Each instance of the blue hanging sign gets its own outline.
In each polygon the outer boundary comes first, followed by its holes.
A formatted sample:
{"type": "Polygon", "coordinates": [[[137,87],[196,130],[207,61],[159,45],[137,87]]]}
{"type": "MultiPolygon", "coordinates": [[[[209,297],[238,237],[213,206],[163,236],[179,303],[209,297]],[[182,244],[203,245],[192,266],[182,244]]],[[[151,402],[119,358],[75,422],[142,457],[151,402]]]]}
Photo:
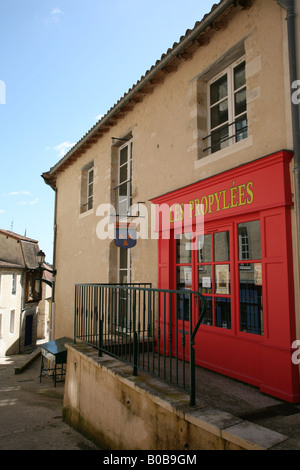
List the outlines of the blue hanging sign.
{"type": "Polygon", "coordinates": [[[136,227],[134,224],[130,223],[116,223],[115,230],[115,244],[116,246],[124,249],[128,249],[134,247],[136,244],[137,238],[136,227]]]}

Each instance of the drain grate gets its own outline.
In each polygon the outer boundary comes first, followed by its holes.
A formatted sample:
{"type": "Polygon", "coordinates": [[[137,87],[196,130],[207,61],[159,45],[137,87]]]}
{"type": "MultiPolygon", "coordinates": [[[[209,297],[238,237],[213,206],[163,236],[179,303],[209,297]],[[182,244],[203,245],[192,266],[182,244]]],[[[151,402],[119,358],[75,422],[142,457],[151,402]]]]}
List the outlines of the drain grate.
{"type": "Polygon", "coordinates": [[[241,419],[251,421],[251,422],[258,421],[274,417],[282,416],[283,417],[294,415],[300,413],[300,408],[290,404],[286,403],[282,403],[282,404],[270,406],[250,413],[244,414],[239,416],[241,419]]]}

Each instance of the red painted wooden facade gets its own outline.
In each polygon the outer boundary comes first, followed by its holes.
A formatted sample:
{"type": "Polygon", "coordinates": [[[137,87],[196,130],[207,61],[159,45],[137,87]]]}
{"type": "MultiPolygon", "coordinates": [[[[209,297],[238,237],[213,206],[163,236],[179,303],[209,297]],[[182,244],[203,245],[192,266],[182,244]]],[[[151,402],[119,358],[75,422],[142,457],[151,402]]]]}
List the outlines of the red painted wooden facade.
{"type": "MultiPolygon", "coordinates": [[[[206,316],[197,333],[195,347],[197,364],[259,387],[261,391],[290,402],[300,402],[299,367],[292,363],[292,344],[295,339],[295,320],[291,220],[292,201],[289,165],[293,155],[289,152],[281,151],[166,194],[151,201],[157,205],[158,253],[158,287],[166,289],[190,288],[203,293],[208,303],[206,316]],[[180,251],[185,242],[176,240],[176,233],[193,231],[199,242],[190,252],[180,251]],[[160,207],[165,203],[169,208],[170,237],[159,220],[160,207]],[[196,219],[204,215],[204,234],[196,219]]],[[[168,318],[169,326],[174,327],[175,315],[184,315],[183,311],[172,311],[172,318],[168,318]]]]}

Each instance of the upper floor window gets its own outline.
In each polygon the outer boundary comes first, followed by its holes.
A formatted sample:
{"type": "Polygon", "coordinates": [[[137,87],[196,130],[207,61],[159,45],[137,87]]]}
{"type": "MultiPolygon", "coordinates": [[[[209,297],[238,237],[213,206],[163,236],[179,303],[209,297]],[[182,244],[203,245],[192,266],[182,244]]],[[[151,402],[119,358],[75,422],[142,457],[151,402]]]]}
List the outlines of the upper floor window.
{"type": "Polygon", "coordinates": [[[248,134],[247,117],[246,88],[245,59],[242,58],[237,61],[228,67],[208,82],[208,135],[207,139],[208,143],[207,150],[213,153],[246,138],[248,134]]]}
{"type": "Polygon", "coordinates": [[[14,294],[12,295],[16,294],[16,274],[14,273],[13,272],[12,277],[11,293],[12,294],[14,294]]]}
{"type": "Polygon", "coordinates": [[[92,209],[93,208],[94,188],[94,164],[95,163],[91,162],[85,166],[82,170],[81,175],[81,205],[80,212],[82,213],[92,209]]]}
{"type": "Polygon", "coordinates": [[[132,139],[121,146],[119,150],[118,171],[118,205],[117,212],[120,218],[125,218],[130,215],[129,210],[131,206],[132,202],[132,139]]]}

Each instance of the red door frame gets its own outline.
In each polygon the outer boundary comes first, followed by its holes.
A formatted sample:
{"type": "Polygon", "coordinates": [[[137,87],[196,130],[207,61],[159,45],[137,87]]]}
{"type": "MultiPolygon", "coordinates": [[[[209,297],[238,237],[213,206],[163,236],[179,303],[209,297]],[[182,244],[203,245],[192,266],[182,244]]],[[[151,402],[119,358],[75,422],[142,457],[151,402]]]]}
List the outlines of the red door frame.
{"type": "MultiPolygon", "coordinates": [[[[299,367],[292,363],[292,344],[295,339],[295,322],[291,220],[291,210],[292,203],[289,165],[293,155],[289,152],[283,151],[268,156],[152,200],[156,205],[168,204],[171,209],[171,232],[180,216],[180,210],[175,208],[183,204],[190,204],[191,208],[195,206],[195,201],[205,201],[204,228],[227,226],[232,226],[231,247],[231,266],[233,283],[236,287],[239,273],[237,246],[237,223],[260,219],[261,227],[261,251],[263,294],[263,311],[264,331],[262,336],[239,331],[239,289],[231,289],[232,312],[231,329],[229,330],[202,325],[197,333],[195,347],[197,364],[259,387],[261,391],[290,402],[300,402],[299,367]]],[[[165,239],[160,231],[158,242],[158,288],[174,289],[174,241],[172,237],[165,239]]],[[[197,275],[192,288],[196,290],[197,275]]],[[[170,327],[173,319],[169,319],[170,327]]]]}

